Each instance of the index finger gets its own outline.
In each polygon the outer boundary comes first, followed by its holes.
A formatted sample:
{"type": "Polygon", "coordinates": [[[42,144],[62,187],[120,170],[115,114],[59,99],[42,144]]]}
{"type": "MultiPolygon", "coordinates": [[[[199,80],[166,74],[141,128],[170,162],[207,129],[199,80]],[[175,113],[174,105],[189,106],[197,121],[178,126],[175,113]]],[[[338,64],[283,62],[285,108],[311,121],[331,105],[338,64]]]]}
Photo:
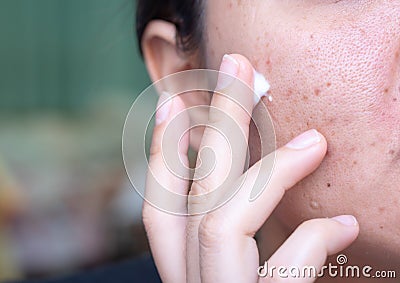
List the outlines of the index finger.
{"type": "Polygon", "coordinates": [[[208,211],[209,207],[213,208],[213,201],[202,197],[232,181],[236,180],[243,172],[246,159],[249,127],[252,111],[254,107],[254,93],[251,87],[254,81],[254,69],[249,61],[241,55],[225,55],[221,65],[217,86],[210,107],[207,127],[204,132],[200,147],[193,184],[189,193],[188,200],[189,217],[187,227],[187,274],[188,282],[200,282],[199,244],[198,239],[198,229],[202,216],[198,214],[208,211]]]}

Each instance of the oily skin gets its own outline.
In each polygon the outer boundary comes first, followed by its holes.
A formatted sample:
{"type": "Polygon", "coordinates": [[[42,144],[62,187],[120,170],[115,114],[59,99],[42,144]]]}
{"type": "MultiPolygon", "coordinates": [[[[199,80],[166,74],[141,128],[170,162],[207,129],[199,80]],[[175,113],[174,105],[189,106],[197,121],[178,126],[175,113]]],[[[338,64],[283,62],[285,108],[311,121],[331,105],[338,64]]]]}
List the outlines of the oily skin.
{"type": "MultiPolygon", "coordinates": [[[[398,261],[400,257],[400,226],[397,221],[400,217],[400,191],[398,185],[400,167],[400,4],[398,0],[343,1],[319,0],[291,1],[271,0],[255,1],[220,0],[206,2],[205,54],[207,67],[217,69],[224,53],[239,53],[249,58],[252,63],[271,83],[271,94],[274,99],[271,104],[266,101],[275,126],[278,147],[307,129],[316,128],[328,139],[328,154],[317,171],[296,185],[285,197],[277,211],[278,218],[291,231],[304,220],[319,217],[328,217],[341,214],[351,214],[356,216],[360,224],[360,236],[347,255],[364,258],[370,263],[377,258],[386,265],[398,261]]],[[[250,135],[250,144],[255,140],[253,131],[250,135]]],[[[252,146],[252,152],[257,154],[257,146],[252,146]]],[[[257,107],[254,112],[255,119],[263,119],[257,116],[257,107]]]]}

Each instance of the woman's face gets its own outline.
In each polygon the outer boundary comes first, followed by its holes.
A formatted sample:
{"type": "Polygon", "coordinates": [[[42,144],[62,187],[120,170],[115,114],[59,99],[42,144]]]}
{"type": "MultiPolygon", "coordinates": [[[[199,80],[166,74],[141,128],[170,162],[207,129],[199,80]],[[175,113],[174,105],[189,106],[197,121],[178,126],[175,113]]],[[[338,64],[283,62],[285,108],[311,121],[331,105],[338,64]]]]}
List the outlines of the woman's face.
{"type": "Polygon", "coordinates": [[[277,212],[282,222],[292,228],[305,219],[343,214],[354,214],[360,222],[361,231],[357,245],[370,253],[391,254],[400,258],[400,189],[398,185],[400,169],[400,0],[306,0],[302,1],[262,0],[221,0],[206,2],[206,49],[207,67],[217,69],[224,53],[240,53],[248,57],[257,69],[267,77],[271,84],[272,103],[267,103],[275,128],[279,147],[304,130],[315,128],[326,136],[328,143],[328,155],[318,170],[299,184],[288,193],[277,212]]]}

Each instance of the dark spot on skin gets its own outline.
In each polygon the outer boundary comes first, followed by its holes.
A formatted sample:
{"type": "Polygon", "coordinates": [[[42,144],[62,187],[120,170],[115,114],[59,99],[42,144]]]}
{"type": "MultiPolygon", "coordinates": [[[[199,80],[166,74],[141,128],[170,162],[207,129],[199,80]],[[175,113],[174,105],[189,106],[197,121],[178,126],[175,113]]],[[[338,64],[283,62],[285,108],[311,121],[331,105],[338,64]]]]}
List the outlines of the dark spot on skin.
{"type": "Polygon", "coordinates": [[[329,82],[327,82],[326,86],[329,87],[331,86],[331,83],[329,82]]]}
{"type": "Polygon", "coordinates": [[[375,147],[376,143],[374,142],[370,144],[371,147],[375,147]]]}
{"type": "Polygon", "coordinates": [[[313,34],[311,34],[310,37],[312,40],[314,38],[313,34]]]}
{"type": "Polygon", "coordinates": [[[233,5],[231,1],[228,6],[229,9],[231,9],[233,5]]]}
{"type": "Polygon", "coordinates": [[[357,165],[358,162],[357,161],[353,161],[353,165],[357,165]]]}
{"type": "Polygon", "coordinates": [[[314,91],[314,95],[317,96],[319,96],[321,92],[321,90],[319,89],[315,89],[314,91]]]}
{"type": "Polygon", "coordinates": [[[400,55],[398,50],[395,54],[395,58],[398,59],[400,55]]]}
{"type": "Polygon", "coordinates": [[[330,183],[327,183],[327,186],[328,188],[332,186],[331,185],[330,183]]]}
{"type": "Polygon", "coordinates": [[[385,227],[382,225],[380,225],[379,228],[382,229],[385,227]]]}
{"type": "Polygon", "coordinates": [[[386,210],[385,209],[384,207],[379,207],[379,209],[378,209],[380,213],[382,213],[386,210]]]}
{"type": "Polygon", "coordinates": [[[389,89],[387,87],[385,90],[384,88],[384,92],[386,95],[389,91],[389,89]]]}
{"type": "Polygon", "coordinates": [[[397,163],[400,159],[400,151],[397,151],[397,152],[394,150],[389,150],[389,152],[388,152],[392,157],[392,163],[397,163]]]}
{"type": "Polygon", "coordinates": [[[289,89],[287,93],[287,96],[292,96],[293,92],[293,90],[289,89]]]}
{"type": "Polygon", "coordinates": [[[393,102],[397,102],[397,98],[393,98],[393,102]]]}
{"type": "Polygon", "coordinates": [[[306,101],[308,100],[308,96],[304,95],[303,96],[303,100],[306,101]]]}

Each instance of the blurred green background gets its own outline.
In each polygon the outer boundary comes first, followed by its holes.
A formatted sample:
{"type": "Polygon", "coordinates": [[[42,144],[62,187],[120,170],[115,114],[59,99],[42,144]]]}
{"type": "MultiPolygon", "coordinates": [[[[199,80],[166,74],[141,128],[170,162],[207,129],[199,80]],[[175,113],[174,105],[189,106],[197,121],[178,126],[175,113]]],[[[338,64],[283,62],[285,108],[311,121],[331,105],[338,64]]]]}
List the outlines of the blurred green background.
{"type": "Polygon", "coordinates": [[[42,109],[69,111],[83,110],[95,100],[107,97],[113,92],[135,93],[139,91],[149,82],[136,48],[134,28],[134,0],[0,0],[0,30],[2,38],[0,47],[1,69],[1,91],[2,97],[1,110],[10,111],[22,111],[42,109]]]}
{"type": "MultiPolygon", "coordinates": [[[[135,35],[135,0],[0,0],[0,222],[0,281],[12,279],[35,278],[65,274],[138,255],[146,251],[147,247],[140,219],[141,201],[128,182],[122,163],[121,138],[124,119],[135,97],[150,83],[137,47],[135,35]]],[[[138,170],[146,170],[144,164],[137,164],[138,170]]]]}

